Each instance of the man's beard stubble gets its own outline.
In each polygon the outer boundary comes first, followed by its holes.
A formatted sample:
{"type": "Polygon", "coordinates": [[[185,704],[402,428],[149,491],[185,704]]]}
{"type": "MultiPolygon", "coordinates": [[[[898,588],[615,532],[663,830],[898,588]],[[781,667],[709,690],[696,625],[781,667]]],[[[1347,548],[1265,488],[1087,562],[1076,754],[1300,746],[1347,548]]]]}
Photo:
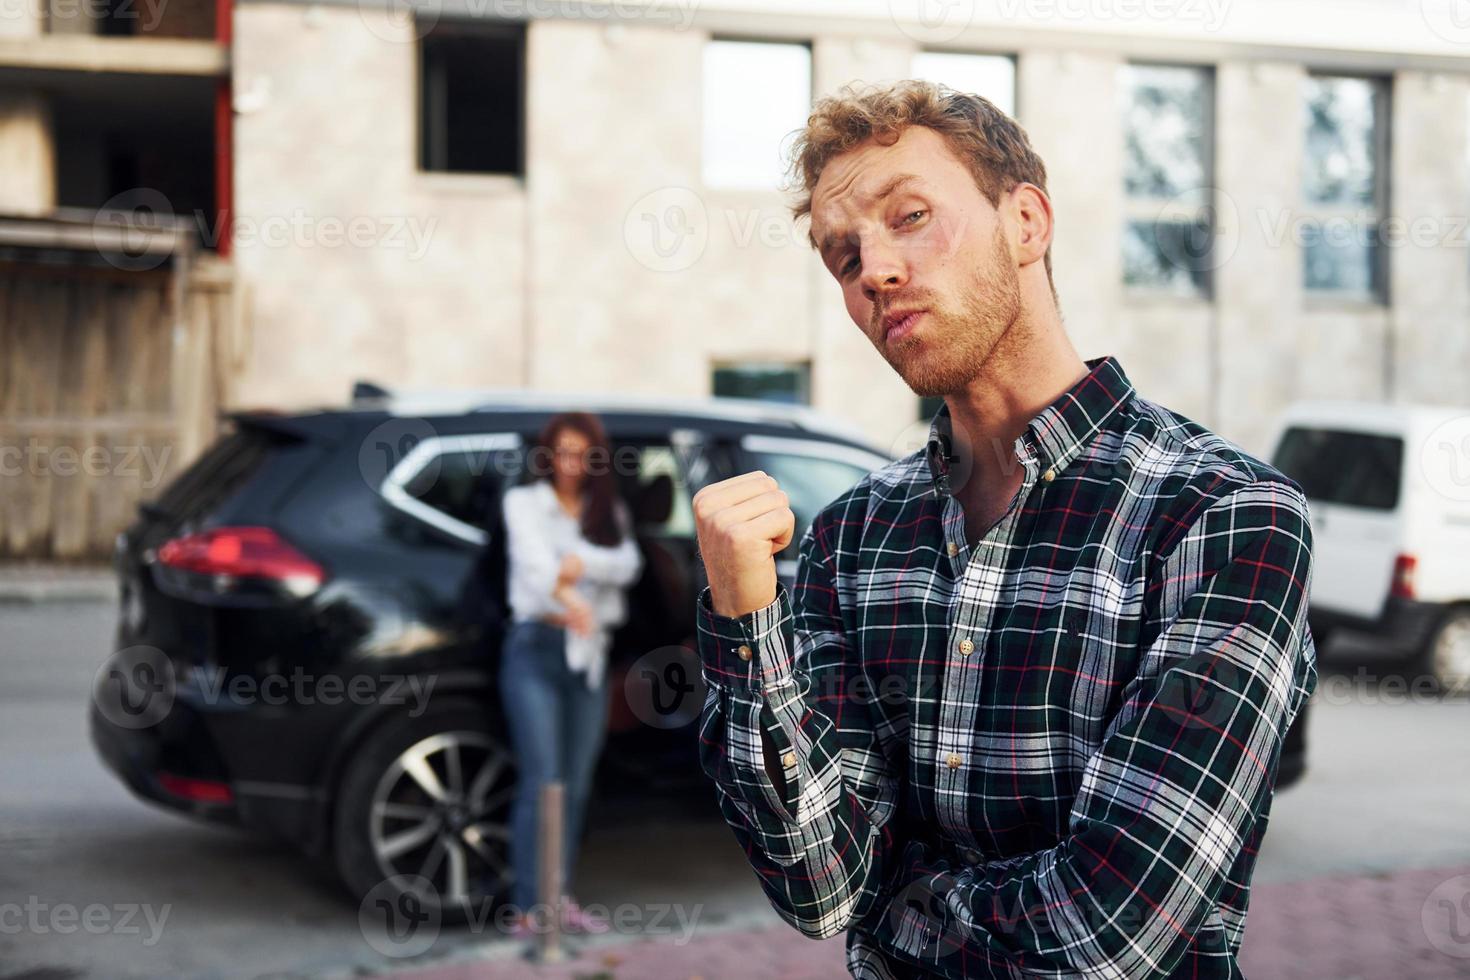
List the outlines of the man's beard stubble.
{"type": "Polygon", "coordinates": [[[923,295],[891,299],[881,310],[875,307],[873,316],[877,326],[873,333],[880,353],[917,395],[943,397],[967,388],[1021,318],[1020,283],[1002,229],[996,228],[989,268],[978,269],[959,299],[958,308],[930,306],[923,295]],[[889,346],[882,341],[882,319],[895,303],[926,305],[928,313],[922,329],[889,346]]]}

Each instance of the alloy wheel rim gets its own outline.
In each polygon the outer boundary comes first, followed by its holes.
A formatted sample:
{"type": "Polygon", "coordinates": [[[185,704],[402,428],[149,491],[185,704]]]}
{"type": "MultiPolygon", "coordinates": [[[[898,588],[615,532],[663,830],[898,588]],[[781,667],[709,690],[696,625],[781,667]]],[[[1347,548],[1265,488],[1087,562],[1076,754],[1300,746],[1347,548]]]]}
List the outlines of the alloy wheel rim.
{"type": "Polygon", "coordinates": [[[382,774],[373,793],[368,820],[372,852],[384,879],[406,875],[422,901],[440,906],[467,905],[502,893],[511,880],[509,856],[509,809],[515,788],[511,755],[492,737],[482,732],[456,731],[432,735],[405,749],[382,774]]]}

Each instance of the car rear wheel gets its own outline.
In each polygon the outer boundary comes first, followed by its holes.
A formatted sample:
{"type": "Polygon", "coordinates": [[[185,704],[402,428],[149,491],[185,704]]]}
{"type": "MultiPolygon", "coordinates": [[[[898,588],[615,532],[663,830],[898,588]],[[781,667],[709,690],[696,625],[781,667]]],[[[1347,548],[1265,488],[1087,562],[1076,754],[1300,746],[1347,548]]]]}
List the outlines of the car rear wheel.
{"type": "Polygon", "coordinates": [[[412,892],[416,901],[435,912],[445,925],[488,916],[507,893],[511,875],[509,855],[509,811],[514,789],[513,756],[491,727],[485,709],[470,701],[440,703],[420,718],[397,721],[376,733],[357,751],[342,780],[336,806],[334,845],[339,874],[359,898],[388,891],[412,892]]]}
{"type": "Polygon", "coordinates": [[[1454,608],[1445,615],[1431,637],[1425,652],[1426,668],[1434,678],[1442,694],[1470,694],[1470,608],[1454,608]]]}

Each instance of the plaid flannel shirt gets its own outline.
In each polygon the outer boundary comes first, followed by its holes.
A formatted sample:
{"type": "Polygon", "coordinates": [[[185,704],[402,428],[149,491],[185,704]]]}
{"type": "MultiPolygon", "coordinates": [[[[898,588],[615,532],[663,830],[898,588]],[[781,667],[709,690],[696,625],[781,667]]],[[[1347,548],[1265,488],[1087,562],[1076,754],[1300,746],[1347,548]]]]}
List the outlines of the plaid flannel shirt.
{"type": "Polygon", "coordinates": [[[794,593],[740,619],[714,615],[706,590],[698,599],[699,645],[708,689],[700,722],[701,762],[770,902],[785,920],[815,939],[848,932],[847,962],[853,977],[1236,977],[1254,861],[1266,829],[1283,736],[1316,685],[1316,658],[1306,623],[1311,538],[1306,504],[1298,485],[1203,427],[1139,397],[1115,359],[1088,361],[1089,373],[1032,420],[1013,448],[1025,480],[1004,516],[970,548],[961,506],[949,490],[965,463],[953,445],[947,408],[934,417],[929,447],[871,474],[822,511],[801,539],[794,593]],[[781,788],[766,773],[763,739],[781,761],[781,788]]]}

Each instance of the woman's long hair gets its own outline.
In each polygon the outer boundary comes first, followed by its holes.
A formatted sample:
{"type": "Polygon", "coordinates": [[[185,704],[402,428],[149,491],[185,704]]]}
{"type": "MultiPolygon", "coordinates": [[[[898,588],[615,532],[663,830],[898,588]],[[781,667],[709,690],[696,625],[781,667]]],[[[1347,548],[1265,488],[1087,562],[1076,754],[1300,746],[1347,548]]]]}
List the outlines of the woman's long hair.
{"type": "Polygon", "coordinates": [[[582,434],[589,442],[588,454],[598,461],[590,467],[587,460],[583,460],[582,491],[584,502],[581,523],[581,534],[592,544],[609,547],[619,544],[624,536],[615,514],[617,492],[609,440],[604,427],[596,415],[586,412],[562,412],[552,417],[538,435],[530,457],[534,478],[542,480],[552,480],[555,440],[565,428],[582,434]]]}

